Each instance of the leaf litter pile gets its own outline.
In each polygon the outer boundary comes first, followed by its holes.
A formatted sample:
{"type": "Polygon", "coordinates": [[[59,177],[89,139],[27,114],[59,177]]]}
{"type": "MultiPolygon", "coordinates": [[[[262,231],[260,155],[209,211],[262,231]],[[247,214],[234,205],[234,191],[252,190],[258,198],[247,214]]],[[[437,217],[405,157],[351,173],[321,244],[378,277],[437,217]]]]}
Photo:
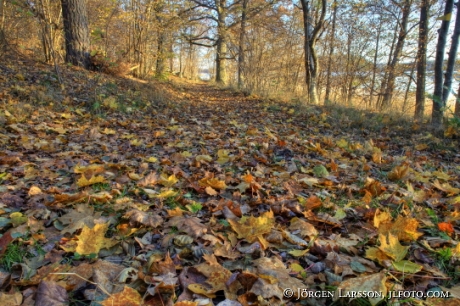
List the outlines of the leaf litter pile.
{"type": "MultiPolygon", "coordinates": [[[[142,108],[116,109],[117,93],[101,95],[102,108],[95,113],[75,102],[85,94],[85,83],[71,105],[58,109],[36,105],[25,115],[15,103],[47,87],[35,85],[47,75],[35,71],[38,81],[28,72],[15,73],[16,67],[9,67],[8,86],[2,87],[0,117],[0,305],[158,305],[194,306],[305,305],[342,305],[352,300],[352,305],[459,305],[460,246],[458,242],[460,213],[460,157],[454,149],[458,141],[439,139],[426,132],[409,132],[397,126],[374,131],[369,128],[344,128],[344,122],[330,117],[328,108],[310,108],[272,103],[200,84],[177,83],[173,86],[163,84],[174,98],[160,107],[152,103],[142,108]]],[[[72,86],[72,74],[86,72],[66,70],[67,88],[72,86]]],[[[102,87],[94,74],[88,73],[88,81],[102,87]]]]}

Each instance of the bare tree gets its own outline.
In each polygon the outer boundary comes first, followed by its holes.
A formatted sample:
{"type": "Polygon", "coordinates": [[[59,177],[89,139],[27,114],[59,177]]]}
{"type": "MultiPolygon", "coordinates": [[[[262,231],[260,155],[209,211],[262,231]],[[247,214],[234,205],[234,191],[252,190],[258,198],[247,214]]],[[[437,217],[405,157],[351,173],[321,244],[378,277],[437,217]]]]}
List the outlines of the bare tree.
{"type": "Polygon", "coordinates": [[[312,11],[309,0],[301,0],[303,17],[304,39],[305,64],[306,76],[306,81],[308,92],[308,102],[314,104],[318,104],[317,82],[319,63],[316,51],[316,43],[319,36],[324,27],[324,23],[326,12],[327,0],[321,0],[321,12],[314,14],[312,11]]]}
{"type": "Polygon", "coordinates": [[[412,0],[404,0],[403,3],[399,3],[394,0],[391,2],[396,5],[400,10],[402,14],[401,19],[399,23],[399,32],[396,43],[393,55],[391,60],[387,68],[388,73],[387,77],[386,86],[384,89],[382,104],[383,109],[384,108],[388,107],[391,103],[392,98],[395,85],[396,71],[396,66],[400,59],[404,44],[408,31],[408,22],[411,11],[412,0]]]}

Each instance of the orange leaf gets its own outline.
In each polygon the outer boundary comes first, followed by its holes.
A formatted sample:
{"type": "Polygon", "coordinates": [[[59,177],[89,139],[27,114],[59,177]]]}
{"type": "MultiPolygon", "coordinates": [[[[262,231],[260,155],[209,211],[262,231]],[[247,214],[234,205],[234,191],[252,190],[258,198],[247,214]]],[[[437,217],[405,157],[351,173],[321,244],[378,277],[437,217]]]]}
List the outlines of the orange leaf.
{"type": "Polygon", "coordinates": [[[249,173],[246,173],[248,174],[242,176],[243,180],[247,183],[249,184],[253,182],[254,181],[254,177],[249,173]]]}
{"type": "Polygon", "coordinates": [[[449,234],[452,234],[454,231],[452,224],[445,222],[441,222],[443,223],[438,223],[438,228],[439,230],[449,234]]]}
{"type": "Polygon", "coordinates": [[[372,195],[369,191],[365,190],[364,189],[365,194],[363,198],[362,199],[363,202],[367,204],[369,204],[372,200],[372,195]]]}
{"type": "Polygon", "coordinates": [[[316,196],[312,196],[308,198],[305,203],[305,208],[308,210],[312,210],[321,206],[322,204],[321,200],[316,196]]]}
{"type": "Polygon", "coordinates": [[[105,306],[137,306],[142,304],[142,296],[134,289],[130,287],[126,286],[125,286],[122,292],[121,292],[114,294],[107,299],[102,302],[101,304],[105,306]]]}
{"type": "Polygon", "coordinates": [[[281,147],[285,147],[287,143],[286,142],[286,141],[278,139],[277,144],[277,145],[281,147]]]}
{"type": "Polygon", "coordinates": [[[218,194],[218,192],[214,189],[211,187],[209,186],[205,188],[206,193],[209,195],[214,196],[218,194]]]}

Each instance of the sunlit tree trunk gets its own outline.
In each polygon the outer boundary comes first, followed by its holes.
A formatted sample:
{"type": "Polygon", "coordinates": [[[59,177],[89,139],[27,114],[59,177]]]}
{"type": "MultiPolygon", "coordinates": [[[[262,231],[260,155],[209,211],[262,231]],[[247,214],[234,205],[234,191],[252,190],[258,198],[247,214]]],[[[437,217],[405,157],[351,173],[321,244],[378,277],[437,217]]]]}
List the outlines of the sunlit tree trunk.
{"type": "Polygon", "coordinates": [[[408,81],[405,92],[403,106],[402,111],[405,113],[407,111],[409,95],[412,84],[414,77],[415,69],[417,64],[418,63],[414,62],[411,68],[411,69],[410,73],[408,77],[408,81]]]}
{"type": "Polygon", "coordinates": [[[244,44],[246,27],[247,11],[246,13],[248,2],[248,0],[243,0],[242,5],[241,21],[241,25],[239,37],[238,52],[238,89],[242,89],[244,85],[243,75],[244,63],[244,44]]]}
{"type": "Polygon", "coordinates": [[[457,1],[457,9],[456,20],[452,36],[452,40],[449,52],[443,87],[442,100],[444,106],[447,105],[447,101],[449,96],[452,89],[452,84],[455,65],[457,56],[457,52],[459,43],[460,29],[460,18],[459,13],[460,9],[460,5],[457,1]]]}
{"type": "Polygon", "coordinates": [[[331,74],[332,58],[334,51],[335,41],[336,19],[337,11],[338,9],[337,0],[334,0],[333,4],[333,8],[332,25],[330,37],[330,44],[328,58],[327,71],[326,82],[325,97],[324,101],[325,103],[329,103],[330,102],[331,80],[331,74]]]}
{"type": "Polygon", "coordinates": [[[395,48],[397,39],[397,31],[399,26],[396,22],[395,27],[395,28],[393,32],[393,37],[391,45],[389,52],[388,59],[385,70],[384,75],[382,79],[381,85],[377,102],[377,107],[381,109],[382,107],[383,109],[383,103],[382,103],[384,95],[384,92],[387,86],[388,80],[388,75],[389,71],[388,67],[390,66],[395,48]]]}
{"type": "Polygon", "coordinates": [[[375,84],[376,80],[378,59],[379,49],[380,38],[382,25],[381,19],[380,18],[379,26],[377,30],[376,43],[376,44],[373,61],[373,66],[371,83],[370,87],[369,106],[370,107],[374,106],[373,105],[373,101],[375,93],[375,84]]]}
{"type": "MultiPolygon", "coordinates": [[[[438,38],[436,50],[434,73],[434,89],[433,98],[432,119],[431,124],[434,129],[441,129],[442,127],[444,111],[444,107],[442,93],[443,95],[443,69],[444,55],[447,39],[448,30],[449,30],[450,19],[444,17],[442,21],[441,27],[438,32],[438,38]]],[[[453,0],[446,0],[446,3],[444,12],[444,16],[447,16],[452,13],[454,2],[453,0]]]]}
{"type": "Polygon", "coordinates": [[[216,62],[215,60],[216,68],[216,82],[222,84],[227,84],[228,81],[227,78],[226,59],[227,55],[227,45],[226,36],[227,36],[225,23],[226,15],[226,7],[225,9],[226,1],[224,0],[220,0],[217,6],[218,18],[217,32],[218,36],[216,44],[216,62]]]}
{"type": "Polygon", "coordinates": [[[415,114],[414,119],[419,122],[422,121],[424,113],[425,107],[425,100],[426,78],[426,57],[428,38],[428,14],[430,6],[429,0],[422,0],[420,8],[419,34],[418,39],[418,49],[416,61],[417,61],[416,97],[415,114]]]}

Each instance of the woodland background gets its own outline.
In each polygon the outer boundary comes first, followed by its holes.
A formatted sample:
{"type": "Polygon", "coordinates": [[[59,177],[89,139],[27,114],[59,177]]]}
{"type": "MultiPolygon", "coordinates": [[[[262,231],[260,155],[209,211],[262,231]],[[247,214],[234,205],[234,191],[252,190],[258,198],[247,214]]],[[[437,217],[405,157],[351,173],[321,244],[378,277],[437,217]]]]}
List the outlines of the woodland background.
{"type": "Polygon", "coordinates": [[[409,0],[291,1],[279,0],[189,0],[86,0],[53,1],[49,0],[23,1],[1,0],[0,5],[0,38],[5,52],[7,48],[14,48],[32,57],[49,63],[65,61],[66,53],[62,4],[65,12],[74,13],[83,18],[67,23],[67,27],[76,29],[72,39],[79,40],[75,47],[91,58],[93,68],[124,74],[130,73],[139,78],[165,78],[169,73],[190,79],[202,78],[237,88],[244,92],[302,103],[334,103],[377,110],[396,110],[414,115],[416,120],[422,120],[422,114],[432,114],[432,125],[439,128],[443,114],[453,115],[455,98],[447,93],[457,90],[459,76],[456,58],[460,21],[456,17],[455,1],[409,0]],[[432,99],[439,102],[431,109],[432,99]]]}

